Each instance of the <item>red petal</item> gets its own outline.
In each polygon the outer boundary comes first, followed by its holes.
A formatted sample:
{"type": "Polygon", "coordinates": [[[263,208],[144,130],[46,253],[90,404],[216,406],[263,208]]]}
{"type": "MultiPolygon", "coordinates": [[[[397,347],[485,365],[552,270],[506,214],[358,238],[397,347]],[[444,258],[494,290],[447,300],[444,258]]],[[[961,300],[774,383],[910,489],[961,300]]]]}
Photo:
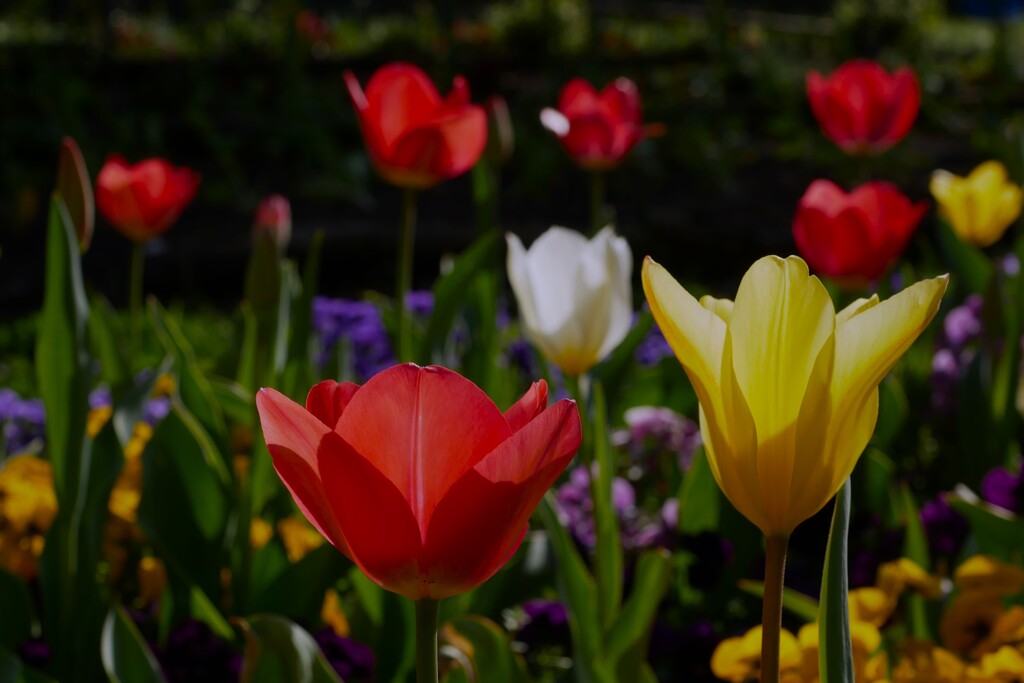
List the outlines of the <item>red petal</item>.
{"type": "Polygon", "coordinates": [[[133,166],[128,165],[121,157],[111,156],[97,177],[97,205],[110,222],[135,241],[144,241],[165,231],[177,218],[194,196],[200,181],[199,175],[186,168],[176,168],[163,159],[147,159],[133,166]]]}
{"type": "Polygon", "coordinates": [[[424,596],[418,560],[421,552],[421,532],[407,501],[400,490],[369,461],[351,448],[343,448],[321,458],[319,472],[328,494],[327,498],[348,545],[349,556],[369,578],[385,588],[416,600],[424,596]]]}
{"type": "Polygon", "coordinates": [[[497,448],[455,484],[437,507],[428,531],[421,561],[422,570],[429,579],[432,598],[439,599],[469,590],[494,574],[511,556],[521,540],[530,516],[540,500],[571,460],[580,444],[581,434],[579,415],[574,402],[563,400],[553,406],[497,448]]]}
{"type": "Polygon", "coordinates": [[[879,127],[874,138],[886,147],[891,146],[906,136],[916,119],[920,106],[920,91],[917,79],[913,71],[907,67],[903,67],[893,74],[887,99],[885,115],[879,123],[879,127]]]}
{"type": "Polygon", "coordinates": [[[329,504],[318,470],[318,460],[333,451],[347,449],[347,445],[319,420],[296,403],[274,389],[261,389],[256,396],[256,402],[267,446],[274,459],[274,467],[300,509],[313,526],[342,552],[348,554],[346,542],[329,504]]]}
{"type": "Polygon", "coordinates": [[[349,402],[359,388],[359,385],[349,382],[345,382],[340,384],[333,380],[325,380],[312,387],[307,396],[306,403],[306,410],[322,421],[329,428],[333,430],[349,402]]]}
{"type": "Polygon", "coordinates": [[[400,169],[434,179],[434,183],[463,174],[475,165],[486,145],[487,129],[486,115],[482,107],[471,105],[457,113],[449,113],[440,118],[429,121],[401,136],[397,141],[385,164],[392,168],[400,169]]]}
{"type": "Polygon", "coordinates": [[[438,367],[419,368],[411,363],[383,370],[367,382],[353,397],[337,426],[339,434],[382,473],[403,495],[422,529],[427,529],[435,507],[454,482],[512,434],[508,423],[494,404],[476,385],[452,371],[438,367]]]}
{"type": "Polygon", "coordinates": [[[594,113],[570,118],[570,130],[560,141],[568,153],[583,166],[596,166],[609,167],[620,161],[618,157],[613,156],[613,149],[615,141],[615,130],[613,125],[602,113],[594,113]]]}
{"type": "Polygon", "coordinates": [[[396,63],[382,67],[375,72],[368,83],[365,93],[367,102],[366,119],[379,134],[384,155],[400,137],[414,127],[428,120],[440,106],[441,99],[434,85],[422,70],[412,64],[396,63]]]}
{"type": "Polygon", "coordinates": [[[548,397],[548,388],[545,379],[533,383],[528,391],[513,405],[503,414],[513,433],[517,432],[523,428],[547,407],[548,397]]]}
{"type": "Polygon", "coordinates": [[[593,86],[585,80],[580,78],[574,78],[565,85],[560,94],[557,108],[570,119],[578,115],[591,113],[600,107],[600,100],[593,86]]]}
{"type": "Polygon", "coordinates": [[[615,122],[638,126],[642,121],[642,108],[640,96],[637,86],[633,81],[627,78],[618,78],[604,88],[600,94],[600,98],[606,110],[615,122]]]}

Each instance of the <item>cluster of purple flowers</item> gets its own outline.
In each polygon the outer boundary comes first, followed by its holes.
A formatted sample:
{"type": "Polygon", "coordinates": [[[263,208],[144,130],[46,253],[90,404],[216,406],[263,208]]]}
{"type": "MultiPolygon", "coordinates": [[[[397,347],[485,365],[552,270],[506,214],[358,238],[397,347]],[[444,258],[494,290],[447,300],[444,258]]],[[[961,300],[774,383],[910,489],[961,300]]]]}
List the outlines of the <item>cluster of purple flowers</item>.
{"type": "MultiPolygon", "coordinates": [[[[154,426],[163,420],[169,412],[171,407],[170,398],[166,396],[157,396],[149,399],[144,408],[143,419],[149,426],[154,426]]],[[[89,409],[96,409],[113,405],[112,395],[109,387],[99,386],[91,392],[89,398],[89,409]]],[[[143,381],[149,377],[152,371],[144,370],[137,375],[136,382],[143,381]]]]}
{"type": "Polygon", "coordinates": [[[1008,468],[996,468],[988,472],[984,478],[981,485],[982,496],[987,502],[1024,517],[1024,465],[1018,465],[1016,474],[1008,468]]]}
{"type": "MultiPolygon", "coordinates": [[[[396,364],[396,360],[389,335],[383,321],[380,310],[374,303],[367,301],[317,296],[313,302],[313,326],[319,348],[317,363],[323,369],[332,358],[339,358],[338,375],[363,383],[378,372],[396,364]]],[[[415,318],[428,318],[432,311],[434,303],[432,291],[413,291],[406,294],[405,305],[415,318]]]]}
{"type": "Polygon", "coordinates": [[[24,399],[16,392],[10,389],[0,389],[0,448],[0,455],[14,455],[33,448],[36,442],[41,442],[44,436],[45,413],[42,401],[38,399],[24,399]]]}
{"type": "Polygon", "coordinates": [[[932,407],[939,415],[949,415],[955,408],[955,400],[956,388],[964,372],[974,357],[975,351],[972,345],[982,334],[982,323],[981,316],[983,301],[981,295],[970,295],[963,304],[950,310],[943,321],[941,331],[937,339],[937,346],[932,362],[932,407]]]}
{"type": "Polygon", "coordinates": [[[674,352],[668,343],[659,327],[655,324],[651,328],[644,340],[638,345],[635,354],[636,360],[641,366],[648,367],[656,365],[663,359],[674,356],[674,352]]]}
{"type": "Polygon", "coordinates": [[[651,461],[656,460],[659,455],[666,452],[677,458],[679,467],[683,471],[688,470],[694,453],[702,443],[699,427],[695,422],[667,407],[651,406],[637,406],[624,411],[626,429],[616,431],[612,436],[613,442],[628,453],[633,459],[628,478],[636,480],[650,469],[651,461]]]}

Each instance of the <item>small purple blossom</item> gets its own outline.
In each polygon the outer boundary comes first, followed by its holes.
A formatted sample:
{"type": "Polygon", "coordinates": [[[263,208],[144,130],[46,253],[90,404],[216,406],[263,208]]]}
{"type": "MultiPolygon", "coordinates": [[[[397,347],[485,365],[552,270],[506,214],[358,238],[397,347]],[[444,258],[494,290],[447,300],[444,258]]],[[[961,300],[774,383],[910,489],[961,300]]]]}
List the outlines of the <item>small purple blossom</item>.
{"type": "Polygon", "coordinates": [[[535,648],[547,645],[559,645],[568,650],[571,644],[571,636],[568,620],[568,611],[562,602],[540,599],[535,599],[522,604],[523,618],[515,629],[515,640],[524,644],[529,648],[535,648]]]}
{"type": "Polygon", "coordinates": [[[326,627],[314,633],[314,638],[318,644],[324,656],[341,679],[347,683],[368,683],[373,680],[374,673],[375,657],[372,649],[366,645],[355,640],[337,635],[330,627],[326,627]]]}
{"type": "Polygon", "coordinates": [[[325,365],[338,343],[344,343],[346,351],[349,355],[348,361],[358,381],[365,381],[380,371],[395,364],[390,340],[377,307],[370,302],[322,297],[315,297],[313,303],[313,326],[320,345],[319,366],[325,365]]]}
{"type": "Polygon", "coordinates": [[[12,455],[28,450],[36,443],[40,443],[44,437],[45,412],[41,399],[23,399],[15,391],[8,389],[0,389],[0,424],[3,436],[3,448],[0,452],[12,455]]]}
{"type": "Polygon", "coordinates": [[[665,407],[649,406],[637,406],[626,410],[624,417],[628,429],[614,433],[613,438],[615,444],[627,450],[637,460],[642,462],[663,450],[676,454],[682,471],[688,470],[694,453],[701,443],[700,431],[698,425],[681,414],[665,407]]]}
{"type": "Polygon", "coordinates": [[[1008,468],[996,468],[988,472],[983,479],[981,486],[982,497],[990,503],[1019,515],[1024,515],[1024,466],[1022,466],[1015,475],[1008,468]]]}
{"type": "Polygon", "coordinates": [[[641,366],[648,367],[656,365],[663,359],[675,355],[660,329],[657,325],[652,325],[651,329],[646,337],[637,347],[635,354],[636,360],[641,366]]]}
{"type": "Polygon", "coordinates": [[[932,553],[950,557],[956,554],[969,533],[969,526],[965,518],[950,507],[945,498],[941,494],[923,505],[920,511],[920,516],[932,553]]]}
{"type": "Polygon", "coordinates": [[[942,329],[937,339],[935,352],[932,362],[932,410],[941,415],[948,415],[955,410],[956,402],[955,398],[957,385],[966,369],[973,359],[975,352],[972,346],[982,334],[983,330],[981,315],[983,300],[979,295],[970,295],[963,304],[950,310],[943,321],[942,329]]]}
{"type": "Polygon", "coordinates": [[[415,317],[426,318],[430,316],[434,307],[434,295],[432,291],[428,290],[408,291],[405,296],[405,306],[415,317]]]}

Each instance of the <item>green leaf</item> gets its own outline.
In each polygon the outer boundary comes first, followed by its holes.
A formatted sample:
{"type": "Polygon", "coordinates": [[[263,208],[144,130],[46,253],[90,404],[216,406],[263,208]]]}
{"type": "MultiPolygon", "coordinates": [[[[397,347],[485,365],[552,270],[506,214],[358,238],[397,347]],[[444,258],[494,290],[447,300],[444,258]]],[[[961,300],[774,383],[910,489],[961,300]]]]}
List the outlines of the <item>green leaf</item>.
{"type": "Polygon", "coordinates": [[[309,622],[318,619],[325,593],[352,564],[333,546],[325,543],[308,553],[296,563],[288,565],[261,593],[253,603],[256,611],[278,613],[297,620],[309,622]]]}
{"type": "Polygon", "coordinates": [[[210,382],[214,398],[221,407],[224,413],[232,422],[244,425],[251,425],[255,414],[255,406],[254,395],[246,390],[240,383],[222,378],[212,377],[210,382]]]}
{"type": "Polygon", "coordinates": [[[260,614],[238,620],[246,637],[246,646],[241,677],[241,683],[343,683],[324,658],[315,640],[303,629],[291,621],[278,615],[260,614]]]}
{"type": "Polygon", "coordinates": [[[189,584],[195,584],[209,596],[219,596],[221,588],[220,573],[224,557],[223,541],[228,518],[229,502],[223,466],[202,426],[178,399],[172,399],[171,411],[157,428],[144,454],[142,498],[138,510],[139,523],[171,570],[189,584]]]}
{"type": "Polygon", "coordinates": [[[0,649],[13,650],[24,640],[31,636],[33,615],[31,600],[25,583],[21,579],[0,568],[0,603],[3,607],[3,616],[0,620],[0,649]]]}
{"type": "Polygon", "coordinates": [[[55,683],[52,679],[27,667],[12,653],[0,647],[0,683],[55,683]]]}
{"type": "Polygon", "coordinates": [[[668,587],[671,571],[671,559],[667,550],[646,550],[637,561],[632,593],[609,631],[603,657],[618,674],[618,680],[628,680],[633,673],[639,670],[645,661],[650,635],[657,613],[657,609],[668,587]]]}
{"type": "Polygon", "coordinates": [[[297,399],[301,398],[316,381],[314,374],[312,327],[312,314],[313,300],[318,291],[321,257],[325,235],[324,230],[318,229],[314,233],[308,249],[305,265],[302,275],[300,292],[292,304],[289,331],[287,359],[282,385],[287,395],[297,399]]]}
{"type": "Polygon", "coordinates": [[[100,378],[113,389],[129,385],[132,381],[132,377],[125,354],[125,343],[126,333],[120,324],[115,311],[107,299],[98,293],[91,297],[91,314],[89,318],[89,330],[90,346],[100,365],[100,378]]]}
{"type": "Polygon", "coordinates": [[[981,250],[960,240],[944,220],[938,220],[937,229],[940,245],[958,280],[968,293],[983,293],[988,285],[994,270],[990,261],[981,250]]]}
{"type": "Polygon", "coordinates": [[[455,259],[453,269],[437,281],[433,289],[434,297],[434,307],[417,358],[425,362],[441,357],[449,333],[456,316],[470,289],[470,285],[478,272],[489,263],[498,247],[500,236],[494,231],[483,236],[455,259]]]}
{"type": "Polygon", "coordinates": [[[610,451],[607,409],[603,387],[599,381],[595,381],[592,386],[593,420],[589,434],[592,438],[596,471],[591,473],[593,480],[590,490],[593,501],[596,542],[595,564],[598,595],[598,606],[602,629],[610,628],[618,613],[622,597],[623,556],[618,521],[612,502],[612,483],[614,476],[614,466],[610,451]]]}
{"type": "Polygon", "coordinates": [[[997,512],[997,508],[990,507],[980,501],[972,494],[962,490],[960,494],[949,499],[950,506],[966,518],[978,545],[977,552],[994,555],[1008,561],[1015,548],[1019,548],[1024,537],[1024,519],[997,512]]]}
{"type": "Polygon", "coordinates": [[[821,592],[819,627],[819,667],[821,683],[854,683],[853,655],[848,604],[848,537],[852,486],[848,478],[837,495],[830,534],[827,545],[821,592]]]}
{"type": "Polygon", "coordinates": [[[163,683],[165,680],[158,662],[133,622],[120,605],[114,604],[109,612],[103,626],[101,641],[101,656],[104,669],[112,683],[163,683]]]}
{"type": "MultiPolygon", "coordinates": [[[[900,490],[900,494],[906,525],[906,533],[903,552],[904,556],[926,569],[931,566],[927,539],[913,495],[905,483],[900,490]]],[[[931,631],[927,614],[927,609],[923,596],[915,593],[908,596],[907,600],[910,616],[909,620],[911,632],[914,637],[924,639],[931,639],[931,631]]]]}
{"type": "Polygon", "coordinates": [[[189,591],[189,610],[192,617],[207,624],[213,633],[225,640],[230,641],[234,639],[235,634],[229,623],[201,589],[193,584],[189,591]]]}
{"type": "Polygon", "coordinates": [[[503,629],[490,620],[477,616],[468,616],[455,619],[448,624],[472,645],[472,657],[474,668],[475,680],[493,683],[526,683],[529,679],[524,664],[511,648],[511,641],[503,629]]]}
{"type": "Polygon", "coordinates": [[[695,535],[702,532],[718,530],[721,494],[715,481],[704,449],[702,445],[694,452],[689,469],[686,473],[679,493],[678,518],[678,530],[684,534],[695,535]]]}
{"type": "MultiPolygon", "coordinates": [[[[808,623],[818,620],[819,602],[812,597],[790,588],[783,588],[783,608],[808,623]]],[[[764,585],[762,581],[742,580],[738,584],[739,589],[751,595],[763,598],[764,594],[764,585]]]]}
{"type": "Polygon", "coordinates": [[[878,421],[871,442],[882,449],[887,449],[899,433],[905,423],[909,413],[909,403],[902,386],[894,375],[889,374],[879,386],[879,398],[878,421]]]}

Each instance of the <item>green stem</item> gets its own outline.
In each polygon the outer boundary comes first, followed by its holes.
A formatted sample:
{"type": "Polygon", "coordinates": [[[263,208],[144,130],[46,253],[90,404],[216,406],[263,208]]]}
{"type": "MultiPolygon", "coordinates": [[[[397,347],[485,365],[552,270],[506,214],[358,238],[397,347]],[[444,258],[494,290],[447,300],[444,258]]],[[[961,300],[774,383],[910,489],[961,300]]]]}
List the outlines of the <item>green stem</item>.
{"type": "Polygon", "coordinates": [[[416,683],[438,683],[438,649],[437,638],[438,616],[440,600],[422,599],[415,602],[416,642],[416,683]]]}
{"type": "Polygon", "coordinates": [[[595,234],[605,226],[605,172],[601,171],[592,171],[591,174],[591,233],[595,234]]]}
{"type": "Polygon", "coordinates": [[[134,370],[134,360],[137,354],[141,353],[143,282],[144,260],[144,243],[133,243],[130,270],[130,305],[129,318],[130,330],[129,359],[129,367],[134,370]]]}
{"type": "Polygon", "coordinates": [[[412,284],[413,259],[416,215],[415,190],[404,190],[399,247],[399,259],[397,271],[396,302],[398,329],[398,361],[403,362],[414,362],[411,335],[411,321],[405,300],[412,284]]]}
{"type": "Polygon", "coordinates": [[[771,536],[766,539],[766,557],[763,604],[762,625],[761,683],[780,683],[780,643],[785,563],[789,536],[771,536]]]}

